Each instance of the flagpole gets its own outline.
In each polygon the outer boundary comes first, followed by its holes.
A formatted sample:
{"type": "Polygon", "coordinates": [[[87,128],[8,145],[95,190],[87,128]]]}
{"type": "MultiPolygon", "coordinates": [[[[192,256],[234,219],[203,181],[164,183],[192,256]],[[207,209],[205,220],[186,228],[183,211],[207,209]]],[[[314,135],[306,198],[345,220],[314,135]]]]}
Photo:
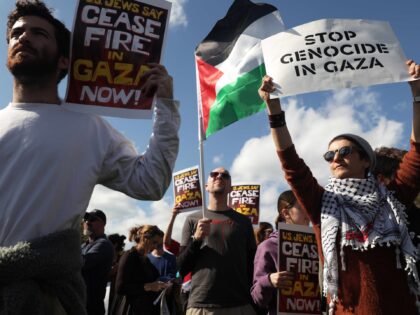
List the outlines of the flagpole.
{"type": "Polygon", "coordinates": [[[198,129],[199,151],[200,160],[199,169],[199,174],[201,191],[202,199],[202,215],[205,219],[206,198],[205,179],[204,152],[204,147],[205,135],[203,135],[204,131],[203,122],[202,105],[200,93],[200,85],[198,69],[196,64],[196,76],[197,96],[197,100],[198,122],[198,129]]]}
{"type": "Polygon", "coordinates": [[[200,184],[201,188],[202,200],[202,212],[203,218],[205,217],[206,199],[205,188],[205,184],[204,180],[205,176],[204,167],[204,146],[203,144],[204,140],[199,138],[200,163],[200,179],[201,183],[200,184]]]}

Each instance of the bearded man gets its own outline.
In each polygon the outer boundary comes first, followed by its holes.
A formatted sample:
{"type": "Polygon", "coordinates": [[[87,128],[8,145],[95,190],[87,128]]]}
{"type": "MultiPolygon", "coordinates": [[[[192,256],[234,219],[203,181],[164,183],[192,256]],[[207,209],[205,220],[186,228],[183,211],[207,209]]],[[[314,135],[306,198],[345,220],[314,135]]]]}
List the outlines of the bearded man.
{"type": "Polygon", "coordinates": [[[144,76],[143,94],[151,96],[155,93],[157,99],[153,131],[147,150],[141,156],[128,140],[101,117],[69,111],[62,107],[56,84],[66,75],[69,62],[70,33],[62,23],[53,17],[49,9],[39,0],[17,0],[15,9],[9,14],[7,26],[8,58],[7,65],[13,77],[13,98],[11,103],[0,111],[0,248],[0,314],[86,314],[85,303],[85,289],[81,273],[81,261],[79,224],[85,212],[96,184],[101,184],[137,199],[148,200],[159,200],[164,194],[171,180],[173,167],[177,156],[179,141],[177,134],[180,120],[177,102],[173,100],[173,87],[172,80],[164,66],[153,64],[144,76]]]}

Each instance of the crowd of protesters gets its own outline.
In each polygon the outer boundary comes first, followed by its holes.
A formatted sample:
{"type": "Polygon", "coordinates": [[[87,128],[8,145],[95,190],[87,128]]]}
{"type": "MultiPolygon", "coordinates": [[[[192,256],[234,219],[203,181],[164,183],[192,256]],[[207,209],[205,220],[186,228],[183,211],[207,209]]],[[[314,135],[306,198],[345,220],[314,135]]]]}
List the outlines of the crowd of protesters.
{"type": "MultiPolygon", "coordinates": [[[[415,202],[420,186],[420,80],[409,81],[413,97],[413,125],[408,152],[381,148],[375,152],[365,139],[350,133],[337,135],[329,142],[328,151],[324,154],[331,176],[325,188],[320,186],[305,163],[298,155],[289,133],[280,100],[269,97],[276,87],[269,76],[263,78],[259,93],[266,103],[273,142],[290,189],[279,196],[277,207],[278,215],[274,225],[263,221],[255,232],[249,219],[228,206],[227,199],[231,189],[231,175],[225,167],[214,168],[208,175],[205,187],[209,197],[205,210],[189,214],[185,219],[180,243],[172,238],[174,224],[179,212],[176,205],[164,233],[158,226],[140,222],[125,235],[104,233],[108,217],[101,209],[85,212],[95,185],[101,184],[141,200],[160,200],[169,186],[178,152],[178,130],[180,122],[177,103],[173,98],[173,82],[163,65],[152,64],[143,75],[143,94],[156,96],[156,116],[147,150],[141,156],[126,138],[101,117],[68,111],[61,106],[56,84],[68,74],[70,33],[40,0],[18,0],[8,19],[7,30],[8,55],[7,66],[14,80],[12,101],[0,114],[0,314],[104,315],[107,309],[109,315],[185,314],[189,315],[276,314],[276,295],[293,286],[294,273],[278,266],[278,223],[313,226],[319,255],[321,292],[327,299],[326,311],[331,315],[357,314],[408,315],[418,314],[420,283],[416,267],[420,216],[415,202]],[[125,239],[133,243],[132,248],[125,249],[125,239]],[[80,242],[80,219],[84,237],[80,242]],[[105,299],[108,282],[109,298],[105,299]]],[[[407,63],[408,73],[414,78],[420,78],[420,66],[410,59],[407,63]]]]}

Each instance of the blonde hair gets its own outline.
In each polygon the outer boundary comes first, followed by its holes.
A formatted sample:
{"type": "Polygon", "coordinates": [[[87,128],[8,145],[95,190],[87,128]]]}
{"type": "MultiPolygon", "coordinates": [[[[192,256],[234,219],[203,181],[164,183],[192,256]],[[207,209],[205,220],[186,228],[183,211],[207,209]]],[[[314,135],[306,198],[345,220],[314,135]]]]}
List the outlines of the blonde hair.
{"type": "Polygon", "coordinates": [[[139,225],[133,227],[129,229],[129,241],[133,241],[138,244],[142,243],[146,240],[150,239],[156,236],[164,237],[164,233],[155,225],[139,225]]]}

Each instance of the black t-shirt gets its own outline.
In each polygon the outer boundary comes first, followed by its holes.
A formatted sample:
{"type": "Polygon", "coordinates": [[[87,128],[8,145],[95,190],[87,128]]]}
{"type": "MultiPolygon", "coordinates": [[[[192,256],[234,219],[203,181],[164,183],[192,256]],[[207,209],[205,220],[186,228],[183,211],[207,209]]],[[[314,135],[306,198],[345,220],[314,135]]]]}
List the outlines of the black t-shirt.
{"type": "Polygon", "coordinates": [[[249,218],[231,209],[226,211],[205,211],[205,217],[212,220],[210,234],[206,240],[193,242],[192,237],[196,228],[198,220],[202,218],[202,211],[194,213],[187,217],[183,228],[181,244],[184,248],[178,259],[180,271],[183,276],[192,271],[192,286],[187,307],[234,307],[251,303],[250,288],[252,283],[253,263],[256,247],[252,225],[249,218]]]}

